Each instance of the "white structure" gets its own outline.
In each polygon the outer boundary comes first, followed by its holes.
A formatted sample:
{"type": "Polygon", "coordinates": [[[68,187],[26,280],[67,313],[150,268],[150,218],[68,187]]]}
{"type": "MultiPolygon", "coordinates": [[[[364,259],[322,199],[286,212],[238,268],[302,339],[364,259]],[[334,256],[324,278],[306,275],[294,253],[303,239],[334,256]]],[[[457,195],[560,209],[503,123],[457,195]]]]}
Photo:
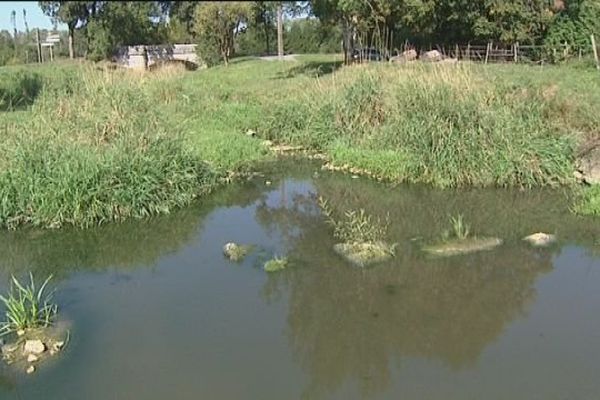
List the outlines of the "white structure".
{"type": "Polygon", "coordinates": [[[116,62],[129,68],[150,68],[155,65],[168,62],[181,62],[192,68],[196,68],[202,65],[196,51],[197,44],[176,44],[172,45],[147,45],[129,46],[120,48],[115,56],[116,62]]]}

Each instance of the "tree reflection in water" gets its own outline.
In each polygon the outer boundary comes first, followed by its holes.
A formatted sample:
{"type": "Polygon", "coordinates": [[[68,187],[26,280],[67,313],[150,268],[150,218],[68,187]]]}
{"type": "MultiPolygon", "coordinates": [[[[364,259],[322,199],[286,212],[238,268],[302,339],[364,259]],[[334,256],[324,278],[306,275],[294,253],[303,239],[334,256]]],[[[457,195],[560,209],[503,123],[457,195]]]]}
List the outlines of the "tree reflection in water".
{"type": "Polygon", "coordinates": [[[405,357],[439,360],[451,369],[473,368],[484,348],[499,338],[508,325],[525,312],[535,297],[534,285],[538,277],[552,269],[552,259],[561,248],[534,250],[520,241],[523,233],[539,230],[541,225],[556,229],[571,240],[582,240],[581,230],[593,230],[589,222],[571,216],[566,207],[557,212],[557,197],[504,191],[474,191],[450,194],[419,189],[390,191],[375,188],[369,184],[350,183],[332,179],[315,180],[316,191],[294,192],[294,188],[286,194],[287,199],[271,207],[264,202],[257,207],[256,218],[263,226],[282,235],[296,267],[268,278],[263,294],[268,301],[285,293],[289,295],[288,335],[293,352],[310,377],[310,383],[305,392],[306,398],[325,397],[346,383],[356,383],[365,397],[384,392],[390,382],[392,365],[400,365],[405,357]],[[395,260],[367,269],[360,269],[346,264],[330,249],[334,243],[330,230],[321,217],[316,202],[317,193],[345,209],[366,208],[371,214],[384,215],[388,210],[391,216],[390,237],[400,243],[395,260]],[[464,212],[476,232],[503,237],[508,243],[494,251],[449,258],[427,259],[420,250],[421,242],[410,239],[417,237],[429,239],[438,237],[448,218],[440,218],[457,211],[464,212]],[[539,210],[553,210],[549,214],[539,210]]]}

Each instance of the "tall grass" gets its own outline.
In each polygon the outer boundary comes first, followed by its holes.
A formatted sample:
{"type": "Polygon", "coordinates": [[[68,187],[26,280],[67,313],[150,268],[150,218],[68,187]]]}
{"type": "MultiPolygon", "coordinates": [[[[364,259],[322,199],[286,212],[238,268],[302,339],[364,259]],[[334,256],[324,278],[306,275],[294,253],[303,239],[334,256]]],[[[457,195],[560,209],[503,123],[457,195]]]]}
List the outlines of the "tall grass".
{"type": "Polygon", "coordinates": [[[39,74],[32,72],[21,70],[14,71],[10,70],[0,71],[0,111],[12,111],[18,109],[24,108],[32,104],[42,88],[43,84],[43,79],[39,74]]]}
{"type": "Polygon", "coordinates": [[[179,133],[161,114],[159,107],[148,94],[142,82],[124,74],[99,72],[90,69],[73,78],[66,77],[70,83],[43,91],[32,107],[30,119],[11,126],[2,148],[0,178],[0,226],[14,228],[22,224],[29,224],[45,227],[59,227],[66,224],[86,227],[97,224],[170,212],[174,208],[187,204],[197,196],[209,190],[216,182],[216,175],[199,157],[187,150],[179,133]]]}
{"type": "Polygon", "coordinates": [[[52,302],[53,292],[46,293],[47,286],[52,277],[50,276],[37,288],[32,274],[29,273],[29,284],[22,284],[13,275],[9,294],[5,297],[0,295],[0,299],[6,308],[6,320],[0,324],[0,336],[20,331],[49,326],[57,311],[57,305],[52,302]]]}
{"type": "Polygon", "coordinates": [[[303,105],[291,102],[278,105],[271,118],[265,121],[265,136],[270,139],[307,145],[325,151],[335,163],[360,168],[397,181],[422,182],[442,187],[481,186],[554,186],[571,183],[575,142],[572,136],[564,134],[549,116],[553,113],[553,105],[545,100],[541,91],[531,87],[518,87],[489,79],[467,67],[418,66],[402,68],[385,66],[361,66],[346,68],[327,82],[321,82],[311,87],[303,105]],[[390,170],[390,157],[395,167],[390,170]]]}

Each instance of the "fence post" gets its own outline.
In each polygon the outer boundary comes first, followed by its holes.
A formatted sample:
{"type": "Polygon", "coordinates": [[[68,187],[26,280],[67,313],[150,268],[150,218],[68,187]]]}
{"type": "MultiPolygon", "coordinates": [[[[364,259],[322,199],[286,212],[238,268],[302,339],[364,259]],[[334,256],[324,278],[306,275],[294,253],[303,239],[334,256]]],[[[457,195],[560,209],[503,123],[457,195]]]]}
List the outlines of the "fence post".
{"type": "Polygon", "coordinates": [[[596,62],[596,67],[599,71],[600,69],[600,63],[598,55],[598,51],[596,45],[594,34],[592,34],[591,37],[591,42],[593,50],[594,57],[596,62]]]}
{"type": "Polygon", "coordinates": [[[514,62],[517,63],[518,63],[518,52],[519,44],[517,41],[514,45],[514,62]]]}
{"type": "Polygon", "coordinates": [[[470,61],[470,41],[467,46],[467,51],[466,49],[467,55],[467,60],[470,61]]]}
{"type": "Polygon", "coordinates": [[[489,55],[491,44],[491,42],[488,42],[486,49],[485,62],[486,65],[488,62],[489,55]]]}

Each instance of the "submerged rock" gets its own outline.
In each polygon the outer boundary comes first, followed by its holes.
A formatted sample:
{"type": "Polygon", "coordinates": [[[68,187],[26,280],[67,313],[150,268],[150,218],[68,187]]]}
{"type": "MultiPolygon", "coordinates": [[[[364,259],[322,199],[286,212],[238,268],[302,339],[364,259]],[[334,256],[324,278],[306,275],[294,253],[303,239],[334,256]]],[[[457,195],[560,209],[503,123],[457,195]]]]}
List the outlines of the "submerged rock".
{"type": "Polygon", "coordinates": [[[267,272],[277,272],[283,270],[287,267],[288,263],[288,259],[286,258],[275,258],[268,261],[264,264],[264,270],[267,272]]]}
{"type": "MultiPolygon", "coordinates": [[[[65,347],[69,339],[69,331],[70,323],[67,321],[57,321],[53,325],[41,328],[29,329],[20,337],[14,334],[12,341],[2,346],[2,353],[4,361],[9,365],[13,365],[17,369],[25,368],[33,363],[40,364],[57,353],[65,347]]],[[[32,373],[35,369],[29,372],[29,367],[25,372],[32,373]]]]}
{"type": "Polygon", "coordinates": [[[525,237],[523,240],[529,242],[531,245],[539,247],[548,246],[556,241],[556,237],[555,235],[538,232],[525,237]]]}
{"type": "Polygon", "coordinates": [[[347,261],[359,267],[363,267],[388,260],[394,255],[394,246],[391,246],[383,242],[365,242],[363,243],[338,243],[333,246],[334,251],[341,256],[347,261]]]}
{"type": "Polygon", "coordinates": [[[46,349],[46,347],[44,343],[40,340],[38,339],[34,339],[36,340],[27,340],[24,345],[23,353],[26,355],[33,354],[39,354],[43,353],[46,349]]]}
{"type": "Polygon", "coordinates": [[[251,246],[245,245],[240,245],[231,242],[224,245],[223,250],[224,255],[231,260],[236,262],[242,260],[248,253],[251,249],[251,246]]]}
{"type": "Polygon", "coordinates": [[[445,242],[435,245],[426,246],[422,249],[428,253],[439,256],[448,256],[472,253],[479,251],[490,250],[502,244],[502,240],[498,238],[468,238],[466,239],[457,239],[445,242]]]}
{"type": "Polygon", "coordinates": [[[28,374],[33,374],[31,373],[35,372],[35,366],[31,365],[27,367],[26,372],[28,374]]]}

